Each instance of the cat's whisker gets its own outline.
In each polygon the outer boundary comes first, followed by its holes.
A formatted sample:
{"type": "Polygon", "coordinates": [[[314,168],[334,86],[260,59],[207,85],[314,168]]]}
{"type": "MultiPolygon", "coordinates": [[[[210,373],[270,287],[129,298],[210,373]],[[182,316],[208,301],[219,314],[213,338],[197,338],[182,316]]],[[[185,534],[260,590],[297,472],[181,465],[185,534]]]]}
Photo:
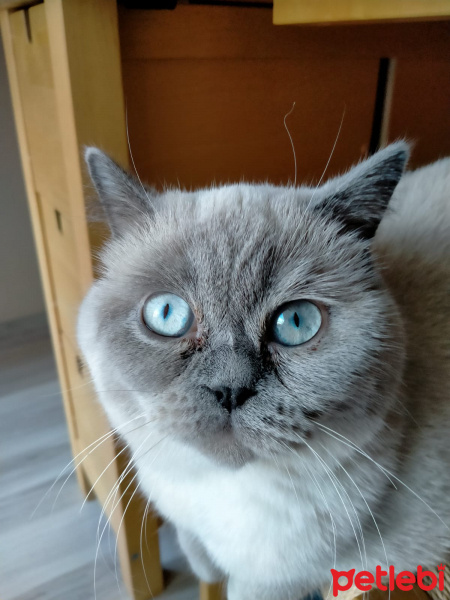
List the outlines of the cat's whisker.
{"type": "MultiPolygon", "coordinates": [[[[330,456],[336,460],[338,464],[343,471],[347,476],[355,487],[363,500],[366,506],[373,521],[380,539],[382,546],[386,562],[386,570],[389,566],[389,562],[385,545],[378,524],[372,511],[366,499],[362,493],[359,487],[340,461],[336,459],[326,447],[322,443],[321,446],[330,456]]],[[[389,600],[390,600],[390,589],[389,591],[389,600]]]]}
{"type": "MultiPolygon", "coordinates": [[[[70,478],[79,466],[101,445],[117,433],[118,428],[114,428],[116,429],[111,432],[98,444],[85,455],[76,465],[71,471],[64,481],[55,499],[53,504],[52,509],[53,510],[60,495],[64,487],[70,478]]],[[[151,422],[157,419],[150,419],[143,423],[137,427],[128,431],[127,434],[138,430],[151,422]]],[[[85,501],[94,488],[101,476],[100,476],[92,487],[90,491],[86,497],[85,501]]],[[[117,458],[118,454],[115,455],[110,464],[117,458]]],[[[124,426],[120,426],[121,430],[124,426]]],[[[128,425],[131,421],[125,424],[128,425]]]]}
{"type": "Polygon", "coordinates": [[[100,474],[92,485],[81,506],[79,512],[81,513],[90,495],[93,491],[101,478],[116,459],[128,449],[129,445],[130,444],[126,444],[120,451],[115,454],[113,458],[107,465],[100,474]]]}
{"type": "MultiPolygon", "coordinates": [[[[116,482],[113,486],[108,495],[103,506],[101,514],[99,520],[99,524],[103,514],[106,514],[106,510],[108,505],[111,501],[113,494],[114,498],[112,502],[113,507],[115,502],[120,485],[127,476],[132,470],[134,466],[134,460],[137,455],[139,451],[150,436],[152,432],[150,432],[137,449],[131,456],[128,461],[126,466],[123,470],[116,482]]],[[[99,525],[97,530],[97,539],[99,534],[99,525]]]]}
{"type": "Polygon", "coordinates": [[[147,533],[147,525],[149,513],[153,491],[153,486],[148,494],[148,498],[144,512],[141,526],[140,541],[141,562],[143,567],[144,574],[147,584],[149,591],[152,595],[152,599],[154,597],[152,592],[151,587],[148,581],[147,576],[145,565],[143,559],[142,535],[143,531],[142,527],[144,527],[145,547],[146,545],[147,555],[150,556],[151,552],[148,544],[147,533]]]}
{"type": "MultiPolygon", "coordinates": [[[[338,495],[346,513],[352,529],[357,545],[361,560],[363,571],[365,565],[361,548],[362,543],[365,552],[365,546],[362,531],[362,527],[355,508],[352,502],[342,484],[335,476],[330,468],[315,450],[304,440],[302,440],[323,467],[338,495]],[[338,483],[346,495],[352,507],[361,531],[361,543],[360,543],[358,536],[355,529],[354,524],[351,518],[346,505],[335,483],[338,483]]],[[[366,563],[367,561],[367,555],[366,557],[366,563]]],[[[298,436],[301,440],[300,436],[298,436]]]]}
{"type": "MultiPolygon", "coordinates": [[[[336,524],[323,491],[313,473],[308,470],[305,471],[310,477],[315,485],[324,502],[326,509],[329,514],[332,527],[333,535],[332,559],[333,564],[333,568],[336,568],[337,556],[337,531],[336,524]]],[[[295,455],[296,455],[293,449],[286,444],[280,440],[276,440],[272,438],[275,442],[284,447],[295,455]]],[[[329,595],[332,589],[332,583],[331,581],[329,590],[327,594],[326,600],[328,600],[329,595]]],[[[292,485],[295,493],[295,487],[290,476],[292,485]]],[[[297,493],[296,495],[298,500],[297,493]]],[[[290,477],[289,471],[288,472],[290,477]]]]}
{"type": "MultiPolygon", "coordinates": [[[[116,433],[120,429],[124,428],[131,422],[144,416],[146,416],[142,414],[109,431],[98,438],[77,454],[60,472],[50,487],[46,492],[37,505],[30,516],[31,520],[43,502],[54,488],[64,473],[70,466],[73,463],[83,454],[88,451],[87,456],[97,449],[100,445],[116,433]],[[88,450],[95,446],[92,450],[88,450]]],[[[70,477],[76,470],[77,468],[83,461],[80,461],[71,471],[65,482],[64,480],[63,486],[70,477]]]]}
{"type": "Polygon", "coordinates": [[[120,484],[126,476],[130,471],[132,467],[132,462],[133,461],[129,460],[124,470],[123,470],[110,490],[103,504],[100,516],[98,522],[96,536],[96,540],[98,541],[100,534],[100,527],[103,516],[105,516],[107,523],[109,523],[106,513],[107,508],[110,503],[115,504],[118,492],[120,488],[120,484]]]}
{"type": "MultiPolygon", "coordinates": [[[[315,484],[324,502],[325,506],[329,513],[333,531],[334,546],[333,559],[333,568],[336,569],[337,557],[337,530],[335,522],[327,501],[325,496],[320,486],[313,473],[307,470],[308,475],[309,475],[315,484]]],[[[332,591],[332,582],[331,580],[327,595],[325,600],[328,600],[332,591]]]]}
{"type": "MultiPolygon", "coordinates": [[[[134,490],[129,498],[122,515],[116,535],[116,540],[114,552],[115,576],[118,589],[120,590],[117,568],[117,556],[119,535],[122,523],[125,517],[125,515],[132,500],[139,488],[140,482],[138,478],[139,473],[141,469],[137,469],[135,474],[124,491],[118,502],[120,503],[125,494],[137,478],[137,482],[134,490]]],[[[113,511],[116,509],[114,507],[113,511]]]]}
{"type": "MultiPolygon", "coordinates": [[[[123,492],[119,499],[114,505],[109,516],[98,541],[94,563],[94,583],[95,599],[96,597],[96,569],[99,551],[102,539],[111,518],[126,493],[136,478],[139,472],[139,469],[132,478],[123,492]]],[[[128,472],[134,467],[133,460],[135,460],[139,451],[151,435],[154,432],[150,432],[144,439],[132,456],[129,461],[127,467],[120,477],[113,488],[114,489],[118,488],[128,472]]],[[[114,558],[115,565],[117,561],[117,547],[119,531],[116,534],[116,542],[114,558]]],[[[142,456],[143,456],[153,448],[153,446],[145,451],[142,456]]],[[[104,508],[106,513],[106,505],[104,508]]]]}
{"type": "MultiPolygon", "coordinates": [[[[389,479],[392,478],[402,485],[409,491],[431,511],[448,530],[450,530],[450,525],[446,523],[439,515],[422,497],[399,478],[387,469],[375,461],[368,455],[361,451],[362,454],[382,470],[386,475],[389,479]]],[[[337,439],[346,445],[350,445],[337,438],[334,439],[337,439]]],[[[340,434],[336,434],[342,437],[346,438],[340,434]]],[[[326,426],[321,425],[322,428],[326,426]]],[[[331,428],[326,427],[327,430],[331,428]]],[[[350,444],[353,443],[349,440],[350,444]]],[[[398,488],[393,484],[396,489],[398,488]]],[[[349,447],[354,447],[353,445],[349,447]]]]}
{"type": "Polygon", "coordinates": [[[316,422],[316,424],[323,432],[328,434],[329,436],[356,451],[370,461],[381,470],[381,471],[387,478],[393,487],[397,490],[397,487],[389,475],[386,469],[363,450],[353,442],[341,434],[330,428],[320,423],[316,422]]]}
{"type": "Polygon", "coordinates": [[[146,528],[147,518],[150,506],[150,498],[147,498],[146,504],[142,520],[140,534],[140,547],[141,563],[143,570],[148,590],[153,598],[153,594],[147,576],[146,569],[144,561],[143,542],[143,538],[145,537],[147,548],[148,549],[146,528]]]}
{"type": "MultiPolygon", "coordinates": [[[[116,541],[114,557],[114,561],[117,566],[117,559],[116,561],[117,554],[118,540],[122,524],[124,520],[127,511],[130,505],[133,498],[138,490],[140,483],[138,479],[138,484],[130,497],[122,515],[118,528],[116,535],[116,541]]],[[[166,439],[169,435],[166,435],[153,445],[151,449],[152,450],[158,445],[166,439]]],[[[162,449],[160,448],[148,466],[150,467],[158,457],[162,449]]],[[[135,476],[134,476],[132,481],[138,476],[140,469],[138,469],[135,476]]],[[[124,492],[126,492],[130,486],[132,482],[129,485],[124,492]]],[[[116,579],[118,579],[117,570],[116,568],[116,579]]],[[[144,453],[147,454],[148,452],[144,453]]]]}

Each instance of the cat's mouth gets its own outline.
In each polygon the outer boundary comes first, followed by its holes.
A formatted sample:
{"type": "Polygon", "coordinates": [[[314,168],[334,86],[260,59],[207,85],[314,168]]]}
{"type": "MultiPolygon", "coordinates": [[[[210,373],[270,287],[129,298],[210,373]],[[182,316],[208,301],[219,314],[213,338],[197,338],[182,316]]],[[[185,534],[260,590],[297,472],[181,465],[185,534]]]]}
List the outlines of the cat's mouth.
{"type": "Polygon", "coordinates": [[[190,440],[190,443],[207,456],[214,459],[220,464],[238,468],[254,460],[256,456],[254,452],[243,440],[239,430],[233,422],[232,418],[228,418],[226,422],[219,428],[206,434],[204,432],[190,440]]]}

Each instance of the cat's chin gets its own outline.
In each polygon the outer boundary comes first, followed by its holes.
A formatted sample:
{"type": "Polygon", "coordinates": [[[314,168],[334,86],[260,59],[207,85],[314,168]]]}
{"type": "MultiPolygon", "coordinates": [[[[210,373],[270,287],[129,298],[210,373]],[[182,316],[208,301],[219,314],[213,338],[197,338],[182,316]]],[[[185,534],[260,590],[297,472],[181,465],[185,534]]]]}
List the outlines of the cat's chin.
{"type": "Polygon", "coordinates": [[[221,465],[236,468],[240,468],[256,459],[254,452],[250,449],[242,445],[234,436],[232,432],[224,432],[207,438],[198,438],[190,441],[200,452],[221,465]]]}

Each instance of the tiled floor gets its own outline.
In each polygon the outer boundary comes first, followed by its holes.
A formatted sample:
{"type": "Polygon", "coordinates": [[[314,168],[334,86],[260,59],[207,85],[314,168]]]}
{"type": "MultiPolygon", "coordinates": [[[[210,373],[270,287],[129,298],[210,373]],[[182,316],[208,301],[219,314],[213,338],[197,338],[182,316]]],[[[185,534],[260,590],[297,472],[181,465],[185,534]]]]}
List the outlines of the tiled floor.
{"type": "MultiPolygon", "coordinates": [[[[43,319],[37,318],[0,328],[0,599],[5,600],[94,600],[94,564],[97,546],[96,535],[101,506],[95,501],[86,503],[80,515],[80,509],[83,499],[74,476],[68,480],[55,503],[55,498],[64,478],[41,503],[33,516],[33,512],[60,472],[71,459],[67,431],[50,343],[43,319]]],[[[198,586],[192,577],[186,573],[170,529],[166,526],[161,535],[161,552],[164,565],[169,568],[177,568],[180,572],[170,577],[170,582],[161,600],[197,600],[198,586]]],[[[120,580],[116,581],[114,565],[114,536],[111,532],[103,537],[99,551],[95,576],[96,584],[96,600],[124,600],[128,597],[120,580]]]]}

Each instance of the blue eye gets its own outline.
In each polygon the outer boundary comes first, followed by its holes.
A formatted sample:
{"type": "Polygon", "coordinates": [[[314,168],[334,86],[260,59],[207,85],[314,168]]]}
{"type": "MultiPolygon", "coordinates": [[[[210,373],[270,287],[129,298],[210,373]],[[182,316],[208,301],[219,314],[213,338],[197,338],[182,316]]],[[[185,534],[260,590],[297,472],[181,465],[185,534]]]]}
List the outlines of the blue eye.
{"type": "Polygon", "coordinates": [[[292,302],[283,306],[275,315],[273,323],[273,332],[275,340],[281,344],[287,346],[295,346],[300,345],[308,341],[314,337],[320,329],[322,322],[322,317],[321,312],[317,306],[309,301],[302,300],[292,302]]]}
{"type": "Polygon", "coordinates": [[[189,331],[194,319],[193,312],[187,303],[180,297],[170,293],[163,293],[151,297],[145,302],[142,313],[142,317],[144,322],[149,329],[160,335],[170,337],[180,337],[189,331]]]}

